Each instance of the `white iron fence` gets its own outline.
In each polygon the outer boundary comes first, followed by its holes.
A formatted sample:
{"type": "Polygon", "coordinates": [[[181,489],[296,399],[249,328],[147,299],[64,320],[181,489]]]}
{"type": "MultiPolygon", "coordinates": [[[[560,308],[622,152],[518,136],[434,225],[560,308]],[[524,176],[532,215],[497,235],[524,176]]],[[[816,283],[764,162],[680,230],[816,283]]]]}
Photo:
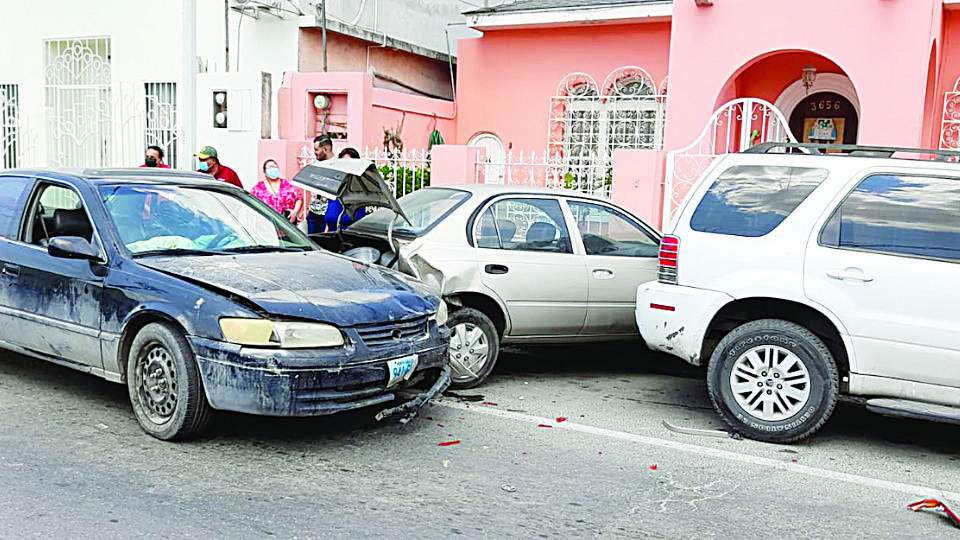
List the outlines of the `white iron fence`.
{"type": "Polygon", "coordinates": [[[0,85],[0,168],[43,166],[62,167],[134,167],[143,163],[145,147],[152,145],[159,146],[164,152],[166,164],[178,168],[180,130],[176,112],[175,83],[115,83],[108,90],[90,94],[94,99],[78,98],[57,108],[48,108],[45,121],[38,122],[23,111],[17,85],[0,85]]]}
{"type": "Polygon", "coordinates": [[[577,160],[566,159],[559,154],[546,152],[520,152],[516,154],[510,152],[502,156],[482,157],[477,161],[476,183],[515,185],[573,190],[605,197],[610,196],[613,175],[612,160],[603,156],[582,156],[577,160]]]}

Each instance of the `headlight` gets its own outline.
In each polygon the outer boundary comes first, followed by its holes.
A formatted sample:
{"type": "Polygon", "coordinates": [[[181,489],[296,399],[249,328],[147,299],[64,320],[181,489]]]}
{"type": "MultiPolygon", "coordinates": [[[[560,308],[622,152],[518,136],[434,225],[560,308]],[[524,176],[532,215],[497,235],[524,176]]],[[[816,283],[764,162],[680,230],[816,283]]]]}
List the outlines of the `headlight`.
{"type": "Polygon", "coordinates": [[[318,348],[343,346],[344,342],[343,335],[337,327],[321,323],[277,322],[264,319],[220,318],[219,323],[226,340],[233,343],[265,347],[298,348],[318,348]]]}
{"type": "Polygon", "coordinates": [[[438,325],[443,325],[447,323],[448,317],[448,309],[445,301],[441,300],[439,304],[438,309],[434,317],[438,325]]]}

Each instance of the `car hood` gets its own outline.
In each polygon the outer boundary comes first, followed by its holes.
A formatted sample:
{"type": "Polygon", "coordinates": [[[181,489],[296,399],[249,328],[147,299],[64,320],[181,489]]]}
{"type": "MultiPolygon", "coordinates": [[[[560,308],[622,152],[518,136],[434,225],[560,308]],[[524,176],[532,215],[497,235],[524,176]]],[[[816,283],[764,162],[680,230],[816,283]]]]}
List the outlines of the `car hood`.
{"type": "Polygon", "coordinates": [[[137,260],[140,264],[218,291],[241,297],[254,304],[272,316],[323,321],[343,326],[398,320],[430,314],[436,311],[439,300],[425,285],[382,267],[367,265],[348,258],[320,251],[308,252],[162,257],[137,260]]]}
{"type": "Polygon", "coordinates": [[[409,222],[390,188],[385,182],[375,164],[371,160],[350,158],[338,159],[325,160],[319,164],[306,166],[297,173],[290,182],[296,186],[315,191],[330,199],[338,199],[352,219],[359,207],[375,206],[389,208],[409,222]]]}

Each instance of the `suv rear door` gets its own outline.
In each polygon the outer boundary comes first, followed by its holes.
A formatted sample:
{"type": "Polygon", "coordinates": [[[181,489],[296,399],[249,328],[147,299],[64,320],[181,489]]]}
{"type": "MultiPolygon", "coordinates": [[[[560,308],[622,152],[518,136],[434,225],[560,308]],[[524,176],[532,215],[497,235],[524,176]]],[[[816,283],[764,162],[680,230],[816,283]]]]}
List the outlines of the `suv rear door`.
{"type": "Polygon", "coordinates": [[[956,284],[960,271],[960,180],[946,177],[898,174],[871,174],[860,181],[835,208],[823,227],[811,235],[805,259],[804,280],[806,296],[835,313],[851,337],[856,357],[856,373],[941,385],[960,387],[960,289],[956,284]]]}

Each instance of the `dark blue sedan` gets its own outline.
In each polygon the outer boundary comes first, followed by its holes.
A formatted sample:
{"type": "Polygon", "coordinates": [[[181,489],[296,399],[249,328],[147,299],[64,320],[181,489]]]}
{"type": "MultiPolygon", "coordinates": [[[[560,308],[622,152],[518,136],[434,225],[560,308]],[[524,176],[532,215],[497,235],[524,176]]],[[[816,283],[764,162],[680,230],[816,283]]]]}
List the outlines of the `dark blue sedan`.
{"type": "Polygon", "coordinates": [[[145,431],[159,439],[182,439],[203,429],[212,409],[280,416],[320,415],[381,404],[380,417],[400,412],[408,415],[449,385],[447,312],[437,295],[421,283],[396,272],[323,251],[269,206],[239,189],[192,173],[147,169],[71,171],[19,170],[0,171],[0,346],[127,384],[135,416],[145,431]]]}

